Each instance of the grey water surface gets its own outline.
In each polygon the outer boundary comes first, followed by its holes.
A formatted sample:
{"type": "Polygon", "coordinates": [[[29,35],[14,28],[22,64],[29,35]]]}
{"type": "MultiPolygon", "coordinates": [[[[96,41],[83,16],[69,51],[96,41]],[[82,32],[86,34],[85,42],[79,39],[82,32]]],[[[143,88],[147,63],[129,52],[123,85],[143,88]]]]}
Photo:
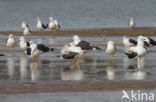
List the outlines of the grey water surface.
{"type": "Polygon", "coordinates": [[[52,16],[59,21],[60,24],[62,29],[82,29],[95,28],[116,27],[128,27],[128,23],[130,18],[133,17],[136,21],[136,25],[139,26],[155,26],[156,22],[156,0],[0,0],[0,30],[6,30],[4,31],[13,30],[17,31],[21,30],[21,22],[24,21],[29,24],[31,29],[33,30],[37,30],[36,27],[37,17],[39,17],[43,23],[47,23],[49,22],[48,17],[52,16]]]}

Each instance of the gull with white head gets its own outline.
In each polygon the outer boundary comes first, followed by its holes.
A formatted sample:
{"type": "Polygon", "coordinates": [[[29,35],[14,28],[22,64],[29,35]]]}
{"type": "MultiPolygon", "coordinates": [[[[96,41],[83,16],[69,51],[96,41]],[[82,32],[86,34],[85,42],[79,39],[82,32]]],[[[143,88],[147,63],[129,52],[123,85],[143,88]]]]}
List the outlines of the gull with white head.
{"type": "Polygon", "coordinates": [[[29,41],[30,47],[27,47],[27,50],[25,52],[29,57],[33,59],[33,61],[37,60],[37,62],[41,54],[51,51],[55,50],[52,48],[46,47],[45,45],[41,44],[37,44],[32,41],[29,41]]]}
{"type": "Polygon", "coordinates": [[[132,46],[136,46],[137,45],[137,41],[134,40],[127,37],[128,36],[123,36],[123,45],[126,47],[130,48],[132,46]]]}
{"type": "Polygon", "coordinates": [[[13,35],[14,34],[10,34],[7,40],[6,47],[10,48],[9,49],[9,52],[12,47],[13,49],[13,56],[15,52],[16,41],[13,35]]]}
{"type": "Polygon", "coordinates": [[[135,21],[132,17],[130,20],[129,27],[131,28],[135,28],[135,24],[136,26],[135,21]]]}
{"type": "Polygon", "coordinates": [[[109,55],[112,55],[112,59],[114,59],[114,55],[117,51],[115,43],[116,45],[116,42],[114,41],[108,41],[107,43],[107,47],[105,53],[109,55]]]}
{"type": "Polygon", "coordinates": [[[21,26],[22,30],[24,30],[26,26],[27,27],[29,28],[28,24],[27,24],[23,21],[22,20],[22,24],[21,26]]]}
{"type": "Polygon", "coordinates": [[[133,47],[130,47],[130,48],[127,53],[125,53],[128,57],[129,59],[138,58],[138,60],[140,68],[142,67],[142,59],[147,53],[147,49],[145,45],[145,41],[144,43],[145,39],[141,37],[138,37],[137,42],[137,46],[133,47]]]}
{"type": "Polygon", "coordinates": [[[41,21],[40,18],[37,18],[37,30],[38,28],[41,32],[42,31],[47,28],[48,28],[48,24],[44,25],[41,21]]]}
{"type": "Polygon", "coordinates": [[[101,50],[101,48],[97,47],[94,45],[89,43],[89,42],[81,40],[78,35],[74,35],[72,38],[74,42],[75,46],[81,47],[82,50],[101,50]]]}

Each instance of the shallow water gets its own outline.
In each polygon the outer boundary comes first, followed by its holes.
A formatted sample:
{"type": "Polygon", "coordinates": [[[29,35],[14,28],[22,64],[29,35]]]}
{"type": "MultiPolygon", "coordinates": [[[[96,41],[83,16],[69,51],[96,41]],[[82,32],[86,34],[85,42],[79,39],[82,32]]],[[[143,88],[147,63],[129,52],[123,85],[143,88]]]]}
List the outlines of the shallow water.
{"type": "Polygon", "coordinates": [[[0,0],[0,15],[1,13],[0,19],[1,23],[0,24],[0,30],[13,30],[17,31],[21,30],[20,26],[22,21],[24,21],[29,24],[31,29],[33,30],[37,30],[36,27],[37,17],[40,17],[44,24],[49,22],[48,17],[52,16],[58,20],[60,24],[62,29],[80,29],[95,28],[116,27],[128,27],[128,22],[131,17],[135,18],[137,27],[138,26],[155,26],[156,17],[156,5],[155,7],[156,1],[154,0],[132,0],[134,1],[128,0],[0,0]]]}
{"type": "MultiPolygon", "coordinates": [[[[145,57],[143,62],[143,68],[139,69],[138,70],[138,66],[134,63],[134,60],[130,60],[125,56],[123,51],[125,47],[121,46],[121,42],[122,38],[120,37],[81,37],[81,39],[88,41],[99,46],[104,50],[100,51],[88,51],[83,58],[79,60],[78,69],[72,70],[71,69],[71,60],[62,60],[56,56],[60,54],[60,50],[64,43],[66,43],[70,42],[70,37],[58,37],[52,38],[44,36],[45,37],[40,38],[36,36],[31,38],[37,43],[43,43],[48,46],[55,48],[55,52],[49,52],[42,55],[41,54],[40,60],[37,64],[37,62],[33,62],[26,56],[24,56],[22,51],[18,48],[18,44],[17,44],[15,56],[13,56],[7,52],[6,53],[7,49],[4,45],[5,43],[5,39],[7,39],[7,36],[2,36],[1,34],[0,44],[1,49],[0,49],[2,54],[3,53],[7,56],[1,56],[0,59],[0,81],[15,80],[41,81],[68,80],[123,80],[156,80],[156,68],[155,70],[156,62],[156,55],[155,53],[156,49],[154,46],[152,49],[145,57]],[[109,56],[107,56],[104,51],[105,47],[106,49],[105,43],[109,40],[115,40],[118,42],[117,47],[118,51],[116,55],[115,54],[115,58],[114,62],[108,59],[109,56]]],[[[156,37],[151,37],[155,39],[156,39],[156,37]]],[[[16,38],[18,39],[18,35],[16,38]]]]}

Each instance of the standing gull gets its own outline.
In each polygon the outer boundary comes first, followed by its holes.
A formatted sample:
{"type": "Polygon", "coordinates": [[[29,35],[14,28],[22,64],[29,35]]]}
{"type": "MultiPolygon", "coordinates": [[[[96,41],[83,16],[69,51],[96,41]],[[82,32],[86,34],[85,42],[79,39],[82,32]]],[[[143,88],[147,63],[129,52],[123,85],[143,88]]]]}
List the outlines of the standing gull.
{"type": "Polygon", "coordinates": [[[134,40],[127,37],[128,36],[123,36],[123,45],[126,47],[130,48],[132,46],[136,46],[137,45],[137,41],[134,40]]]}
{"type": "Polygon", "coordinates": [[[50,20],[49,25],[50,26],[48,26],[51,31],[55,31],[60,29],[60,26],[57,20],[55,19],[52,18],[54,17],[49,17],[49,22],[50,20]]]}
{"type": "Polygon", "coordinates": [[[140,38],[144,39],[144,43],[147,45],[144,45],[148,47],[151,46],[151,47],[156,45],[156,41],[149,37],[141,36],[137,37],[140,38]],[[148,46],[148,44],[149,44],[149,45],[148,46]]]}
{"type": "Polygon", "coordinates": [[[74,43],[69,43],[69,44],[64,46],[61,51],[61,55],[60,58],[63,59],[72,59],[76,57],[78,55],[82,55],[83,54],[83,50],[79,47],[75,46],[74,43]]]}
{"type": "Polygon", "coordinates": [[[22,30],[24,30],[26,26],[27,27],[29,28],[28,24],[27,24],[23,21],[22,20],[22,24],[21,26],[22,30]]]}
{"type": "Polygon", "coordinates": [[[131,18],[130,21],[129,26],[130,28],[134,28],[135,26],[135,22],[133,18],[131,18]]]}
{"type": "Polygon", "coordinates": [[[76,35],[71,38],[74,40],[74,44],[79,47],[81,47],[82,50],[101,50],[101,48],[94,46],[96,45],[91,44],[88,42],[81,40],[78,35],[76,35]]]}
{"type": "Polygon", "coordinates": [[[32,32],[27,26],[25,26],[23,31],[23,35],[25,36],[29,36],[33,33],[32,32]]]}
{"type": "Polygon", "coordinates": [[[29,40],[27,43],[24,37],[22,35],[19,39],[19,46],[22,51],[26,51],[29,46],[30,48],[29,40]]]}
{"type": "Polygon", "coordinates": [[[38,58],[39,58],[41,54],[51,51],[55,50],[52,48],[46,47],[45,45],[41,44],[35,44],[33,41],[29,41],[30,47],[27,47],[27,50],[24,52],[28,55],[30,55],[28,56],[34,60],[32,61],[38,60],[38,58]]]}
{"type": "Polygon", "coordinates": [[[62,59],[72,59],[72,64],[71,68],[74,69],[74,68],[78,68],[77,63],[78,58],[82,56],[80,55],[83,55],[84,51],[79,47],[74,45],[76,44],[72,43],[69,43],[69,44],[64,46],[61,51],[61,56],[57,56],[60,57],[62,59]]]}
{"type": "Polygon", "coordinates": [[[13,35],[14,34],[10,34],[7,40],[6,46],[9,48],[9,52],[12,47],[13,49],[13,56],[15,52],[16,41],[13,35]]]}
{"type": "Polygon", "coordinates": [[[43,25],[41,21],[38,17],[37,20],[37,30],[38,28],[41,32],[42,31],[47,28],[48,28],[48,24],[44,25],[44,23],[43,25]]]}
{"type": "Polygon", "coordinates": [[[49,17],[49,21],[50,21],[48,26],[50,30],[51,31],[55,30],[55,26],[53,17],[49,17]]]}
{"type": "Polygon", "coordinates": [[[55,31],[60,29],[60,26],[57,20],[55,19],[54,18],[55,30],[55,31]]]}
{"type": "Polygon", "coordinates": [[[114,54],[115,54],[117,50],[115,44],[117,43],[114,41],[108,41],[107,43],[107,47],[105,52],[107,53],[105,54],[112,55],[112,59],[114,59],[114,54]]]}
{"type": "Polygon", "coordinates": [[[147,51],[147,49],[144,44],[144,39],[139,37],[137,41],[137,46],[133,47],[130,47],[130,48],[127,53],[124,53],[129,57],[127,58],[132,59],[137,57],[139,61],[138,61],[141,68],[142,63],[141,65],[142,61],[142,57],[146,55],[147,51]]]}

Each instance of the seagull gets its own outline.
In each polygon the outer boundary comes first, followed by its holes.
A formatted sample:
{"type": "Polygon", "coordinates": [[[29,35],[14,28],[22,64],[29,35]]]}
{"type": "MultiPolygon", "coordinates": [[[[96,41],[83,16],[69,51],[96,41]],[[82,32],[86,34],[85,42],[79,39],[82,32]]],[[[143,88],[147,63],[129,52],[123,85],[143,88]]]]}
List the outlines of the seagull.
{"type": "Polygon", "coordinates": [[[50,20],[49,25],[50,26],[48,26],[51,31],[55,31],[60,29],[60,25],[59,25],[57,20],[55,19],[52,18],[54,17],[49,17],[49,22],[50,20]]]}
{"type": "Polygon", "coordinates": [[[117,51],[116,46],[115,47],[116,42],[114,41],[108,41],[107,43],[107,47],[105,53],[109,55],[112,55],[112,59],[114,59],[114,55],[117,51]]]}
{"type": "Polygon", "coordinates": [[[72,43],[68,43],[70,44],[64,46],[61,51],[61,55],[60,55],[56,57],[60,57],[62,59],[72,59],[72,64],[71,69],[79,68],[77,62],[78,58],[80,58],[84,53],[85,52],[81,49],[82,48],[74,45],[76,44],[72,43]]]}
{"type": "Polygon", "coordinates": [[[6,46],[9,48],[9,52],[12,47],[13,49],[13,55],[15,51],[16,41],[13,35],[14,34],[10,34],[7,40],[6,46]]]}
{"type": "Polygon", "coordinates": [[[61,51],[61,55],[60,58],[63,59],[72,59],[76,57],[77,55],[81,55],[85,52],[80,48],[82,47],[75,46],[74,43],[69,43],[69,44],[64,46],[61,51]]]}
{"type": "Polygon", "coordinates": [[[39,18],[37,18],[37,28],[41,31],[42,31],[47,28],[48,28],[48,24],[44,25],[44,23],[43,25],[39,18]]]}
{"type": "Polygon", "coordinates": [[[133,18],[131,18],[130,21],[129,26],[130,28],[134,28],[135,26],[135,22],[133,18]]]}
{"type": "Polygon", "coordinates": [[[26,43],[26,38],[25,40],[24,36],[21,36],[19,39],[19,46],[21,50],[25,52],[27,49],[28,48],[30,48],[30,44],[28,40],[26,43]]]}
{"type": "Polygon", "coordinates": [[[88,42],[81,40],[80,39],[78,35],[74,35],[72,38],[73,41],[74,39],[74,44],[79,47],[81,47],[82,50],[101,50],[101,48],[94,46],[96,45],[91,44],[88,42]]]}
{"type": "Polygon", "coordinates": [[[55,50],[52,48],[46,47],[45,45],[41,44],[36,44],[32,41],[29,41],[30,47],[27,47],[27,50],[25,52],[28,56],[29,54],[29,57],[33,59],[34,62],[37,58],[38,61],[38,57],[39,58],[41,54],[51,51],[55,50]]]}
{"type": "Polygon", "coordinates": [[[139,64],[141,67],[142,57],[144,57],[147,53],[147,49],[144,43],[144,39],[140,37],[137,39],[137,46],[133,47],[129,47],[131,48],[127,51],[129,52],[124,53],[128,56],[129,59],[137,58],[135,57],[139,58],[139,64]]]}
{"type": "Polygon", "coordinates": [[[28,24],[27,24],[23,21],[22,20],[22,24],[21,26],[22,30],[24,30],[26,26],[27,27],[29,28],[28,24]]]}
{"type": "Polygon", "coordinates": [[[126,47],[130,48],[132,46],[136,46],[137,45],[137,41],[134,40],[127,37],[128,36],[123,36],[123,45],[126,47]]]}
{"type": "Polygon", "coordinates": [[[143,42],[145,47],[148,48],[152,46],[150,43],[149,39],[146,37],[142,36],[138,36],[138,39],[142,39],[143,42]]]}
{"type": "Polygon", "coordinates": [[[55,30],[59,30],[60,28],[60,26],[57,20],[55,19],[54,18],[55,30]]]}
{"type": "Polygon", "coordinates": [[[156,41],[151,38],[143,36],[139,36],[138,38],[140,38],[145,39],[143,40],[149,44],[148,46],[146,43],[145,47],[146,45],[147,47],[156,45],[156,41]]]}
{"type": "Polygon", "coordinates": [[[28,50],[27,49],[27,43],[24,37],[22,35],[19,39],[19,46],[22,51],[28,50]]]}
{"type": "Polygon", "coordinates": [[[49,17],[49,21],[50,21],[48,26],[51,31],[55,30],[55,26],[53,17],[49,17]]]}
{"type": "Polygon", "coordinates": [[[156,41],[151,38],[148,37],[149,41],[149,42],[152,46],[156,45],[156,41]]]}
{"type": "Polygon", "coordinates": [[[32,32],[27,26],[25,26],[23,31],[23,35],[25,36],[29,36],[33,33],[32,32]]]}

